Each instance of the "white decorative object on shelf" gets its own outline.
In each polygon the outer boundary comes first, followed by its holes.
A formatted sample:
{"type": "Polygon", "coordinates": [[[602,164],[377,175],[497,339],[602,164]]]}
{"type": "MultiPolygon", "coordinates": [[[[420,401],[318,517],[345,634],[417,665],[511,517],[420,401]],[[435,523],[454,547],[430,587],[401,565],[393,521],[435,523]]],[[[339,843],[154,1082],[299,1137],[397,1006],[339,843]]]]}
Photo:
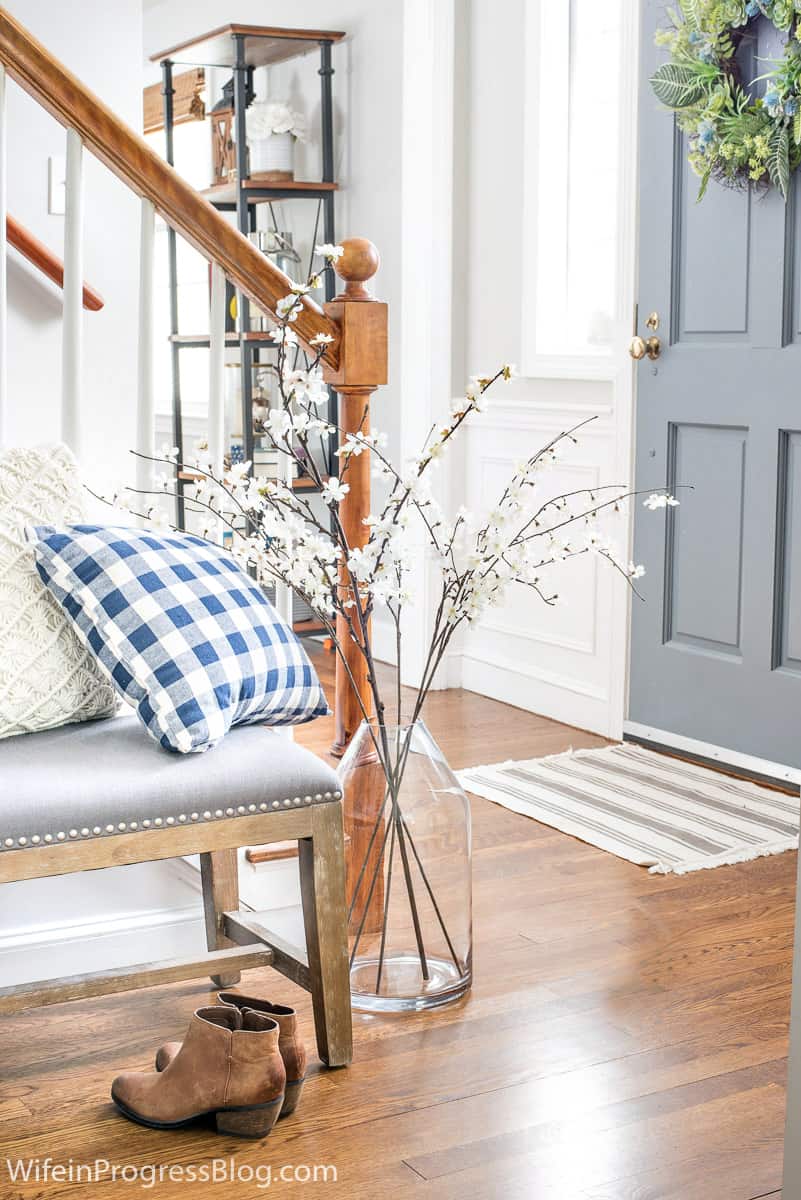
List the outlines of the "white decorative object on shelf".
{"type": "Polygon", "coordinates": [[[305,119],[285,103],[274,101],[256,101],[247,111],[246,118],[250,160],[250,175],[268,177],[273,180],[291,180],[294,176],[294,145],[296,140],[305,140],[306,132],[305,119]]]}
{"type": "Polygon", "coordinates": [[[27,542],[24,530],[27,525],[69,525],[83,520],[83,491],[73,456],[65,446],[9,449],[0,454],[0,593],[4,618],[0,635],[0,737],[49,729],[70,723],[112,715],[119,706],[113,689],[101,674],[93,655],[80,644],[68,617],[46,589],[37,572],[32,548],[27,542]]]}

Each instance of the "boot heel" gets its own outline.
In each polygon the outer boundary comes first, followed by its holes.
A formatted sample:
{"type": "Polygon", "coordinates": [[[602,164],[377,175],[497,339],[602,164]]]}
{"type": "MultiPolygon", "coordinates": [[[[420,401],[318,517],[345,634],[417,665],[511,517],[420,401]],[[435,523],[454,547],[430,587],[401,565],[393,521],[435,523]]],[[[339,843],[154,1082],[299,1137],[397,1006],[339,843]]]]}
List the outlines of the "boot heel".
{"type": "Polygon", "coordinates": [[[297,1107],[300,1101],[304,1084],[304,1079],[291,1082],[287,1082],[284,1099],[280,1114],[281,1118],[293,1113],[297,1107]]]}
{"type": "Polygon", "coordinates": [[[246,1138],[259,1139],[266,1138],[274,1126],[281,1111],[284,1097],[282,1096],[271,1103],[237,1110],[224,1110],[216,1112],[216,1127],[218,1133],[246,1138]]]}

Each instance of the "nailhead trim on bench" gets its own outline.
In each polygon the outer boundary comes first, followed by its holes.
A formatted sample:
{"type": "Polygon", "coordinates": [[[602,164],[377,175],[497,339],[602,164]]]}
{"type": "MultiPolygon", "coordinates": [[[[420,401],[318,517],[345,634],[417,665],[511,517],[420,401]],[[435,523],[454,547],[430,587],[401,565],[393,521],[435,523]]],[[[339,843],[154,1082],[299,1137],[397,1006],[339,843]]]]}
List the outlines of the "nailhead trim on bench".
{"type": "Polygon", "coordinates": [[[290,808],[325,801],[342,799],[341,790],[278,800],[223,809],[209,810],[199,813],[181,814],[177,816],[147,818],[140,821],[122,822],[106,825],[104,829],[98,826],[92,828],[72,829],[55,833],[34,834],[17,838],[5,838],[0,845],[0,851],[85,838],[108,836],[118,833],[135,832],[148,829],[200,821],[209,821],[285,808],[290,808]]]}

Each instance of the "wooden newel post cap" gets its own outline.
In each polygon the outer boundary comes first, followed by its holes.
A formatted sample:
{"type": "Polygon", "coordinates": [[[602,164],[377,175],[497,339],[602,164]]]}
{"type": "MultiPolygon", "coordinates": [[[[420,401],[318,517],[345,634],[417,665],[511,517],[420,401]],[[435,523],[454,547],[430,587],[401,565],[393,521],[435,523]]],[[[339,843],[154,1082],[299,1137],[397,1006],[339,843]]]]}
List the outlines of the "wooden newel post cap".
{"type": "Polygon", "coordinates": [[[380,265],[380,256],[374,244],[367,239],[361,238],[351,238],[340,242],[345,252],[335,263],[335,271],[345,283],[345,289],[337,298],[338,300],[361,301],[373,300],[374,298],[364,284],[376,274],[380,265]]]}

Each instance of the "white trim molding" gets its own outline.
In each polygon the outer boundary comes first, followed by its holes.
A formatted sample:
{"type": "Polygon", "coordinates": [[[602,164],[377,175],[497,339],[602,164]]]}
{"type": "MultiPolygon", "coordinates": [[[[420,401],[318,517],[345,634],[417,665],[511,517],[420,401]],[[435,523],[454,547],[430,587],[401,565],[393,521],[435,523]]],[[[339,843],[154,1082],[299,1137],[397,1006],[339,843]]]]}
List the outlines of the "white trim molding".
{"type": "MultiPolygon", "coordinates": [[[[434,422],[442,418],[451,390],[451,347],[453,334],[452,277],[453,260],[455,0],[406,0],[403,11],[402,180],[402,289],[400,394],[407,399],[402,413],[401,457],[403,461],[418,453],[434,422]]],[[[426,536],[422,524],[416,521],[410,533],[414,540],[414,562],[407,585],[418,601],[404,613],[402,681],[415,687],[423,671],[435,605],[426,536]]],[[[380,654],[394,657],[394,651],[384,638],[380,654]]],[[[434,686],[444,686],[440,678],[434,686]]]]}

